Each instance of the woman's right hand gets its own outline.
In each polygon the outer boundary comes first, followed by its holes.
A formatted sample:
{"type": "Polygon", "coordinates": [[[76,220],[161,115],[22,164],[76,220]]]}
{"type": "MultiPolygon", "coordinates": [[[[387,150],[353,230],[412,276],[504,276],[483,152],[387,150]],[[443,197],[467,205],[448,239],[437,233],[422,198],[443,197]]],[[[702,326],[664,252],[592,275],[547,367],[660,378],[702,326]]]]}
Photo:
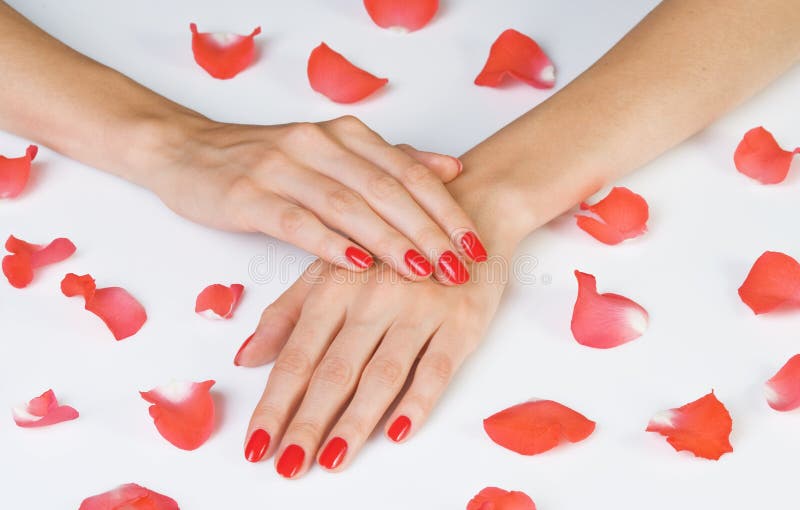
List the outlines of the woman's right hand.
{"type": "Polygon", "coordinates": [[[360,272],[374,264],[370,252],[408,279],[416,280],[432,275],[446,284],[462,284],[470,278],[462,259],[484,261],[487,256],[472,222],[443,185],[461,173],[461,162],[455,158],[416,150],[408,146],[392,146],[354,117],[347,116],[325,122],[264,126],[221,124],[202,119],[184,136],[169,144],[158,173],[158,183],[152,186],[169,208],[194,221],[225,230],[262,232],[300,247],[337,266],[360,272]]]}

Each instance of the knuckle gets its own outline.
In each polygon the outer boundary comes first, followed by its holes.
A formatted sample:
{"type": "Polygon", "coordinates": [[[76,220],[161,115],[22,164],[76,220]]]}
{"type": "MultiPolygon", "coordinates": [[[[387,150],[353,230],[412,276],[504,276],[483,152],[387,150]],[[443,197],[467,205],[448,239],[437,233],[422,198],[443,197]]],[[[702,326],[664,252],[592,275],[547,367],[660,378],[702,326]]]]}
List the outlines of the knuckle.
{"type": "Polygon", "coordinates": [[[314,380],[326,382],[339,387],[347,387],[351,383],[353,376],[353,369],[351,363],[339,356],[326,356],[317,368],[314,375],[314,380]]]}
{"type": "Polygon", "coordinates": [[[360,208],[362,201],[361,196],[354,191],[348,188],[341,188],[331,192],[328,196],[328,200],[332,208],[339,213],[345,214],[353,212],[360,208]]]}
{"type": "Polygon", "coordinates": [[[388,174],[379,171],[369,178],[368,189],[373,196],[379,199],[387,199],[396,197],[403,192],[403,187],[398,181],[388,174]]]}
{"type": "Polygon", "coordinates": [[[279,149],[271,147],[267,147],[258,151],[257,160],[255,167],[264,173],[270,173],[279,167],[286,165],[288,161],[288,157],[279,149]]]}
{"type": "Polygon", "coordinates": [[[277,359],[273,368],[273,371],[280,374],[287,374],[298,377],[305,378],[309,377],[311,366],[311,361],[309,355],[304,351],[300,349],[292,347],[286,347],[281,353],[277,359]]]}
{"type": "Polygon", "coordinates": [[[335,119],[334,119],[333,123],[339,127],[348,130],[355,130],[364,128],[365,124],[361,120],[356,117],[352,115],[344,115],[335,119]]]}
{"type": "Polygon", "coordinates": [[[291,423],[287,430],[286,437],[301,437],[313,439],[319,439],[322,435],[322,427],[320,424],[310,421],[304,420],[291,423]]]}
{"type": "Polygon", "coordinates": [[[239,204],[243,201],[251,198],[259,192],[260,188],[255,180],[251,176],[241,175],[232,180],[227,191],[227,197],[231,203],[239,204]]]}
{"type": "Polygon", "coordinates": [[[402,173],[402,181],[409,186],[423,186],[430,185],[434,178],[432,172],[424,165],[420,163],[414,163],[407,167],[402,173]]]}
{"type": "Polygon", "coordinates": [[[317,142],[325,136],[322,128],[316,124],[308,122],[298,122],[288,126],[286,133],[286,140],[291,144],[305,145],[309,143],[317,142]]]}
{"type": "Polygon", "coordinates": [[[420,363],[420,367],[426,377],[430,377],[440,383],[448,383],[453,374],[455,364],[452,357],[446,353],[438,351],[434,351],[427,354],[420,363]]]}
{"type": "Polygon", "coordinates": [[[402,381],[403,366],[399,361],[389,358],[376,358],[369,363],[365,369],[364,374],[364,378],[367,384],[377,383],[390,388],[398,388],[402,381]]]}
{"type": "Polygon", "coordinates": [[[294,234],[301,230],[311,219],[311,214],[306,210],[298,206],[292,206],[287,208],[280,213],[279,221],[281,232],[284,234],[294,234]]]}

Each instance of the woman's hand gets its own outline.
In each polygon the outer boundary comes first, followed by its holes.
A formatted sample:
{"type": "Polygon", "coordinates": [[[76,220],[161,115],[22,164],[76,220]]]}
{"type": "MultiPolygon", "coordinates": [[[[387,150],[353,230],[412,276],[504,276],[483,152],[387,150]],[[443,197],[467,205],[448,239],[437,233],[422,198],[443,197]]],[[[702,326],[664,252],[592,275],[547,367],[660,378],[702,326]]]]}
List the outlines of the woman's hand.
{"type": "Polygon", "coordinates": [[[419,429],[459,366],[478,344],[496,308],[505,283],[507,268],[500,258],[493,258],[490,263],[475,266],[471,283],[455,288],[428,282],[414,284],[392,277],[391,269],[381,264],[356,276],[317,260],[288,291],[264,311],[255,334],[241,347],[235,363],[247,366],[263,365],[277,356],[263,395],[254,412],[246,435],[245,456],[252,463],[275,454],[275,467],[282,476],[293,478],[305,472],[315,460],[327,470],[341,470],[350,463],[410,378],[410,384],[388,418],[385,433],[392,441],[402,442],[419,429]]]}
{"type": "Polygon", "coordinates": [[[374,264],[370,252],[406,278],[417,280],[434,274],[442,283],[463,284],[469,276],[459,257],[482,261],[487,256],[470,219],[442,184],[458,176],[462,165],[457,158],[418,151],[408,146],[392,146],[354,117],[344,117],[321,123],[301,123],[276,126],[244,126],[201,121],[167,151],[160,179],[150,185],[170,208],[193,221],[228,230],[260,231],[298,246],[337,266],[361,271],[374,264]]]}

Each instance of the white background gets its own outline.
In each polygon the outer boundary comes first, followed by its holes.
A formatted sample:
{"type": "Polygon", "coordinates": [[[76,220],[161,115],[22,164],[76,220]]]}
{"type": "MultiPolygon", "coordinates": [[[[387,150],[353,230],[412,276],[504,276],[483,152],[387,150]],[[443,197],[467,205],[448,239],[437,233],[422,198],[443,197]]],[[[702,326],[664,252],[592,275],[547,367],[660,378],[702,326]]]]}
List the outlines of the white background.
{"type": "MultiPolygon", "coordinates": [[[[8,509],[76,509],[83,497],[134,481],[175,498],[184,510],[347,508],[370,509],[463,508],[472,495],[488,484],[526,491],[542,510],[717,508],[797,508],[800,413],[775,413],[763,401],[762,383],[800,348],[800,314],[754,317],[735,292],[758,255],[769,248],[799,257],[800,167],[782,185],[762,187],[734,171],[732,153],[744,131],[762,123],[786,146],[799,146],[800,69],[794,70],[739,110],[623,182],[647,198],[652,211],[648,235],[618,247],[603,246],[575,227],[569,214],[532,234],[519,251],[538,260],[536,284],[512,284],[483,346],[462,370],[427,425],[408,443],[398,447],[377,434],[346,473],[330,475],[317,468],[298,481],[280,479],[269,460],[253,466],[242,459],[243,432],[270,368],[244,369],[231,365],[235,351],[255,326],[260,313],[297,275],[299,263],[291,266],[286,277],[259,283],[249,277],[249,261],[274,249],[273,256],[304,256],[300,251],[258,235],[239,235],[212,231],[176,217],[147,192],[42,148],[28,190],[17,200],[0,202],[0,233],[40,243],[65,234],[79,247],[75,257],[41,271],[31,287],[20,291],[0,282],[0,407],[8,408],[52,387],[62,401],[79,409],[80,419],[43,430],[22,430],[7,416],[0,420],[0,498],[8,509]],[[590,439],[533,457],[524,457],[495,446],[483,433],[481,419],[530,397],[554,398],[599,423],[590,439]],[[577,268],[597,275],[600,290],[626,294],[648,309],[653,320],[644,338],[617,349],[599,352],[574,342],[568,328],[576,287],[572,271],[577,268]],[[169,446],[157,433],[138,393],[174,379],[202,380],[215,378],[220,422],[210,441],[193,453],[169,446]],[[661,436],[643,432],[653,413],[692,401],[714,388],[733,416],[732,452],[716,463],[674,452],[661,436]],[[68,271],[93,274],[101,286],[122,285],[143,302],[150,318],[138,335],[116,343],[99,320],[59,292],[59,280],[68,271]],[[232,321],[211,323],[193,313],[194,297],[207,283],[245,283],[245,297],[232,321]]],[[[238,122],[275,123],[356,114],[392,141],[458,155],[550,94],[523,85],[497,90],[472,86],[494,38],[512,26],[536,38],[556,63],[561,87],[593,62],[656,3],[652,1],[446,1],[434,22],[416,34],[398,35],[374,26],[358,1],[186,1],[18,0],[9,2],[54,36],[167,96],[215,118],[238,122]],[[310,90],[304,71],[309,51],[322,40],[370,71],[391,79],[388,89],[356,106],[335,105],[310,90]],[[195,20],[201,29],[246,33],[261,24],[261,61],[232,81],[211,80],[192,60],[188,25],[195,20]]],[[[20,155],[28,142],[0,132],[0,154],[20,155]]]]}

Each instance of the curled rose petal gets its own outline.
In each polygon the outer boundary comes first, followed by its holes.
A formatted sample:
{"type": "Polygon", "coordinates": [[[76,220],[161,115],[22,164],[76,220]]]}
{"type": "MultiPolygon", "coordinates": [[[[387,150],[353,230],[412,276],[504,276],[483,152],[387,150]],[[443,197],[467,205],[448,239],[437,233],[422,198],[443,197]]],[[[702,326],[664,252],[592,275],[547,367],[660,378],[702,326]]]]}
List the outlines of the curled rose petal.
{"type": "Polygon", "coordinates": [[[118,487],[107,492],[86,498],[80,505],[79,510],[179,510],[178,504],[173,499],[133,483],[129,483],[118,487]]]}
{"type": "Polygon", "coordinates": [[[61,282],[61,289],[66,297],[81,296],[85,298],[85,309],[93,313],[102,319],[117,340],[122,340],[138,332],[147,319],[146,311],[140,303],[124,289],[117,287],[102,288],[97,289],[94,279],[89,274],[80,276],[69,272],[61,282]]]}
{"type": "Polygon", "coordinates": [[[605,244],[614,245],[625,240],[639,236],[646,231],[646,225],[649,215],[648,205],[644,198],[624,187],[614,187],[605,198],[593,205],[582,202],[580,206],[581,210],[588,211],[591,215],[576,214],[577,226],[605,244]]]}
{"type": "Polygon", "coordinates": [[[751,308],[756,315],[772,311],[781,307],[794,308],[800,307],[800,264],[793,258],[783,253],[767,251],[756,260],[745,280],[738,290],[741,300],[751,308]]]}
{"type": "Polygon", "coordinates": [[[595,423],[573,410],[559,403],[548,400],[534,400],[510,407],[491,416],[483,421],[484,429],[492,440],[499,445],[523,455],[535,455],[550,450],[564,440],[574,443],[584,440],[594,431],[595,423]]]}
{"type": "Polygon", "coordinates": [[[439,0],[364,0],[364,5],[370,17],[379,27],[412,31],[418,30],[428,24],[437,12],[439,5],[439,0]]]}
{"type": "Polygon", "coordinates": [[[734,162],[738,171],[764,184],[774,184],[782,182],[788,174],[794,155],[800,153],[800,147],[792,151],[783,150],[777,143],[772,134],[760,126],[747,131],[734,152],[734,162]]]}
{"type": "Polygon", "coordinates": [[[507,491],[503,489],[495,487],[486,487],[470,500],[467,506],[467,510],[536,510],[536,506],[531,498],[523,492],[515,491],[507,491]]]}
{"type": "Polygon", "coordinates": [[[30,428],[46,426],[78,418],[79,414],[74,408],[64,405],[59,405],[53,390],[49,389],[41,395],[31,400],[25,405],[13,408],[12,412],[15,423],[20,427],[26,428],[30,428]]]}
{"type": "Polygon", "coordinates": [[[778,411],[790,411],[800,407],[800,353],[789,359],[781,369],[771,378],[765,383],[765,390],[767,401],[770,407],[778,411]]]}
{"type": "Polygon", "coordinates": [[[340,54],[334,51],[323,42],[312,51],[308,61],[307,74],[312,89],[339,103],[352,103],[360,100],[370,95],[388,83],[388,79],[377,77],[355,66],[340,54]]]}
{"type": "Polygon", "coordinates": [[[232,284],[230,287],[219,284],[214,284],[205,288],[197,297],[196,302],[195,311],[205,317],[215,319],[227,319],[231,318],[244,290],[243,284],[232,284]]]}
{"type": "Polygon", "coordinates": [[[598,294],[595,276],[575,270],[575,275],[578,282],[578,295],[574,306],[571,327],[573,335],[577,342],[583,345],[596,348],[612,348],[634,340],[642,335],[647,328],[649,317],[645,309],[632,300],[623,296],[611,293],[598,294]]]}
{"type": "Polygon", "coordinates": [[[215,405],[209,389],[216,383],[212,379],[201,383],[189,382],[173,382],[146,392],[139,392],[144,399],[152,404],[149,408],[149,412],[159,433],[168,441],[177,447],[186,450],[193,450],[201,446],[210,436],[213,431],[215,418],[215,405]]]}
{"type": "Polygon", "coordinates": [[[5,249],[11,253],[2,259],[2,271],[11,285],[17,288],[25,288],[34,278],[34,269],[65,260],[76,251],[74,244],[66,238],[58,238],[45,246],[35,245],[10,236],[6,242],[5,249]]]}
{"type": "Polygon", "coordinates": [[[30,145],[27,149],[25,155],[17,158],[8,158],[0,155],[0,198],[14,198],[20,194],[28,182],[30,175],[31,164],[38,152],[38,147],[34,145],[30,145]]]}
{"type": "Polygon", "coordinates": [[[555,67],[548,57],[535,41],[526,35],[512,29],[508,29],[501,34],[491,47],[489,56],[482,70],[475,80],[475,84],[481,86],[497,87],[501,85],[507,75],[541,89],[551,89],[555,83],[555,67]]]}
{"type": "Polygon", "coordinates": [[[688,450],[696,456],[713,460],[718,460],[723,454],[734,451],[728,439],[732,430],[732,419],[726,408],[716,397],[712,392],[695,401],[678,408],[664,411],[652,418],[645,431],[656,432],[667,437],[667,441],[677,451],[688,450]]]}
{"type": "Polygon", "coordinates": [[[199,33],[195,23],[191,23],[190,28],[192,35],[192,48],[195,61],[213,77],[220,79],[230,79],[249,67],[255,58],[256,54],[254,39],[261,31],[260,27],[255,28],[250,34],[245,36],[231,33],[199,33]]]}

